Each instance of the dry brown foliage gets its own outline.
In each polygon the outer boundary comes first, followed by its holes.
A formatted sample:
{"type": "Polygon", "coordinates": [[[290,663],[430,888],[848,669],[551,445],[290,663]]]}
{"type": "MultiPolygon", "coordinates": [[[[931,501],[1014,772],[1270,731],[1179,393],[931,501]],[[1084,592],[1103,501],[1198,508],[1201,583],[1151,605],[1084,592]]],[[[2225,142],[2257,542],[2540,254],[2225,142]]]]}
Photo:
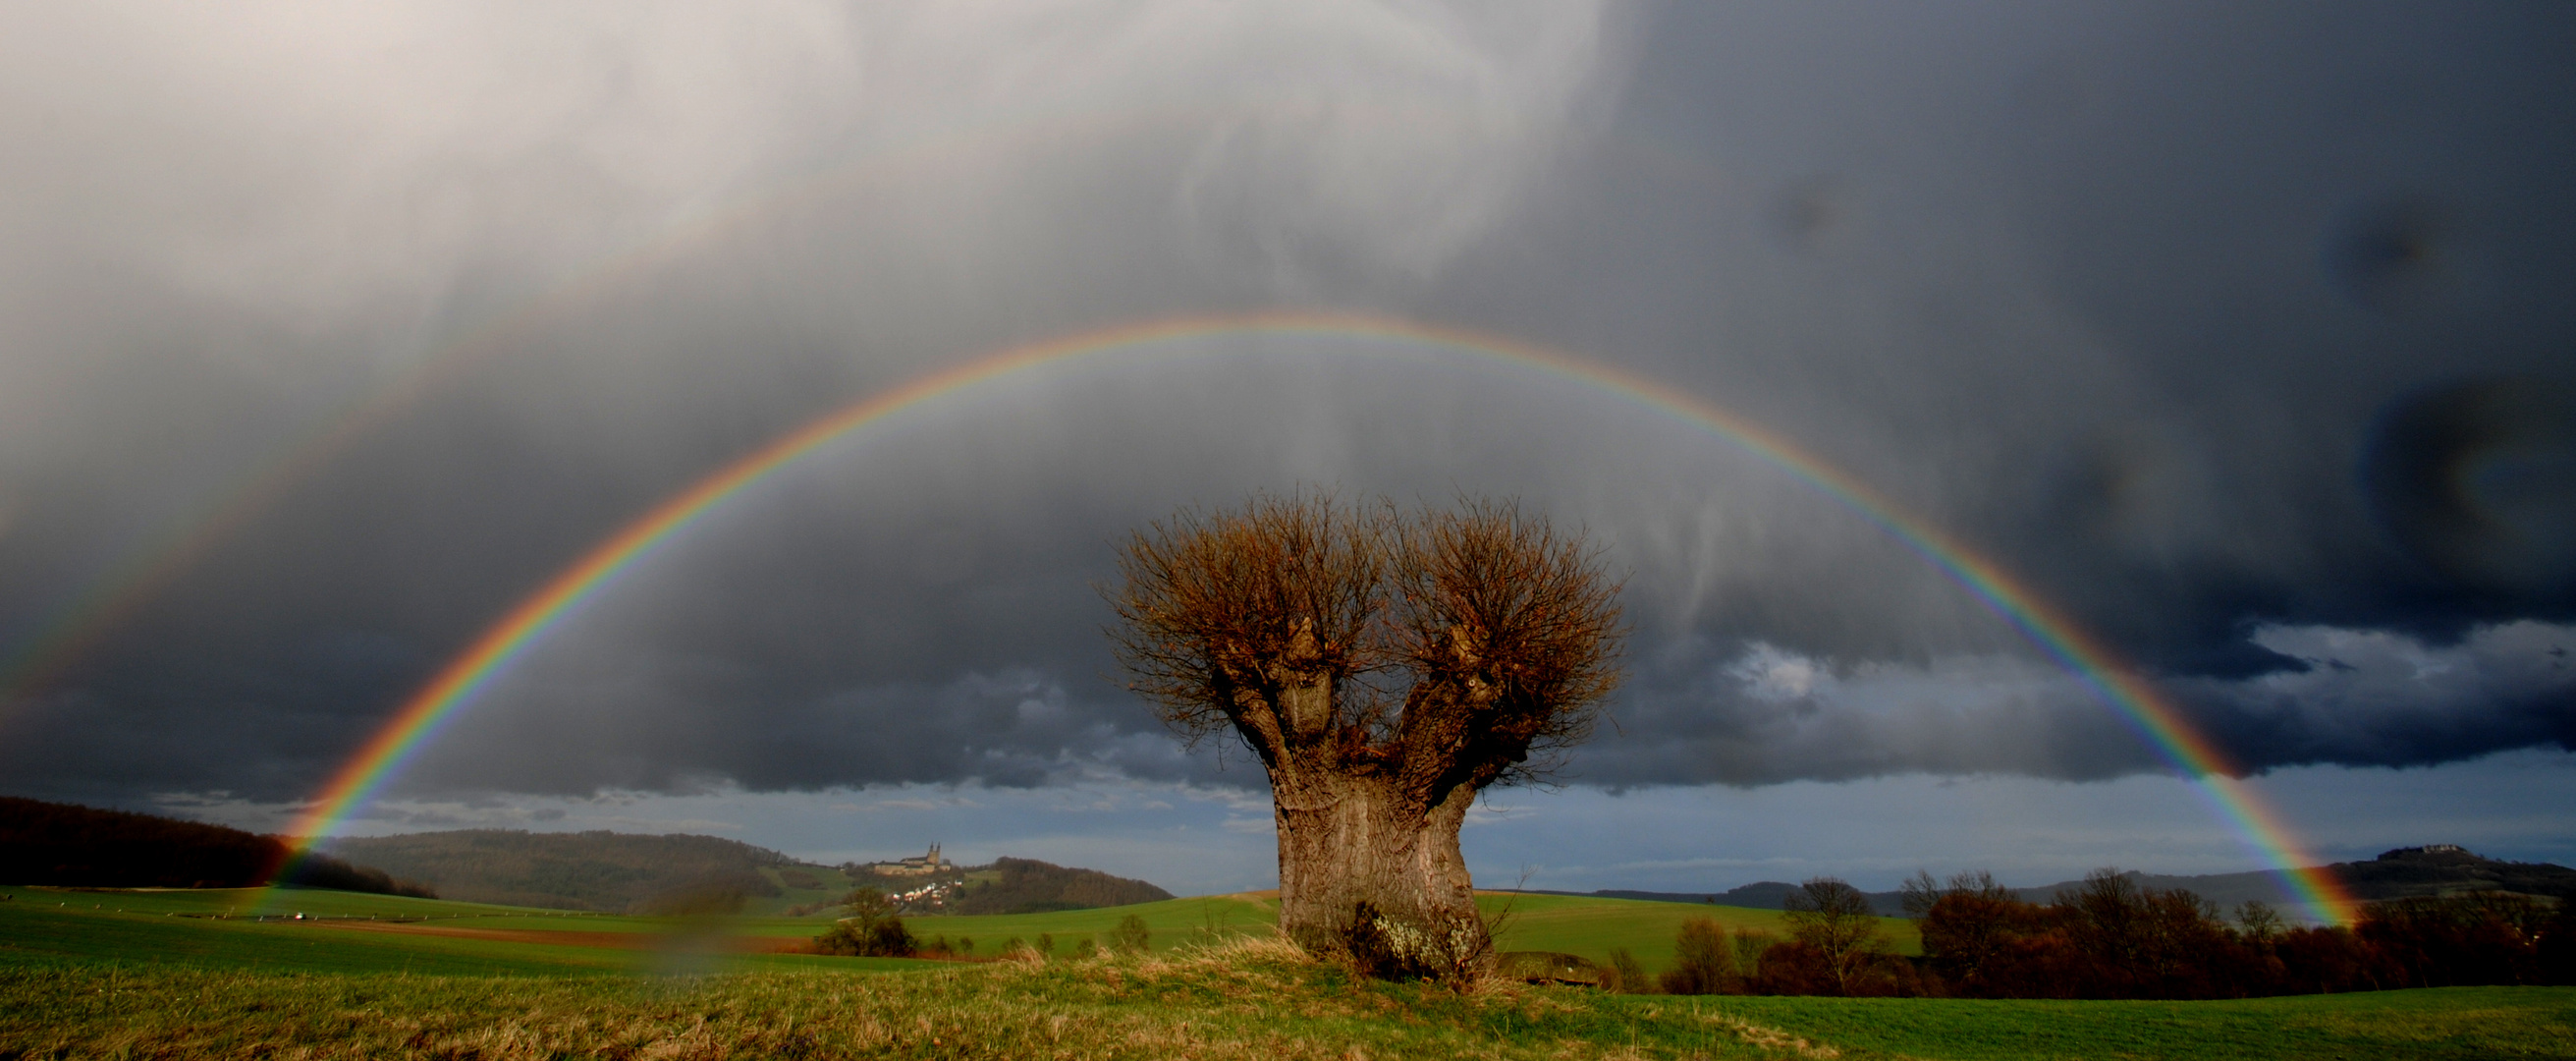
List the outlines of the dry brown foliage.
{"type": "Polygon", "coordinates": [[[1588,736],[1621,678],[1619,585],[1599,571],[1597,549],[1504,501],[1470,500],[1454,509],[1402,509],[1386,499],[1347,507],[1324,494],[1260,495],[1233,511],[1187,510],[1135,534],[1120,552],[1121,584],[1103,590],[1121,622],[1109,630],[1133,690],[1152,702],[1165,722],[1193,739],[1232,730],[1274,771],[1287,757],[1356,774],[1382,774],[1423,795],[1439,787],[1541,779],[1560,762],[1556,753],[1588,736]],[[1295,690],[1319,684],[1321,696],[1301,700],[1295,690]]]}

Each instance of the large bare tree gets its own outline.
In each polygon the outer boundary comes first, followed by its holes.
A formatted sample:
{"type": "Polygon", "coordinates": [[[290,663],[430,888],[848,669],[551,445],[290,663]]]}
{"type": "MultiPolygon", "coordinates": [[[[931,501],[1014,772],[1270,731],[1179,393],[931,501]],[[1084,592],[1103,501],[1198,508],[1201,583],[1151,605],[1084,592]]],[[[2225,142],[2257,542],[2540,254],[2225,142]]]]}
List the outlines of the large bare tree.
{"type": "Polygon", "coordinates": [[[1265,766],[1272,786],[1278,837],[1283,929],[1308,950],[1345,956],[1376,976],[1475,977],[1489,965],[1491,946],[1459,848],[1459,829],[1478,791],[1493,784],[1540,778],[1557,763],[1556,753],[1587,736],[1621,674],[1618,590],[1581,534],[1563,534],[1508,502],[1468,501],[1453,509],[1402,509],[1387,501],[1345,507],[1326,495],[1257,496],[1236,511],[1187,510],[1135,534],[1120,552],[1121,584],[1104,589],[1120,621],[1110,632],[1134,690],[1153,703],[1166,723],[1194,739],[1232,731],[1265,766]]]}

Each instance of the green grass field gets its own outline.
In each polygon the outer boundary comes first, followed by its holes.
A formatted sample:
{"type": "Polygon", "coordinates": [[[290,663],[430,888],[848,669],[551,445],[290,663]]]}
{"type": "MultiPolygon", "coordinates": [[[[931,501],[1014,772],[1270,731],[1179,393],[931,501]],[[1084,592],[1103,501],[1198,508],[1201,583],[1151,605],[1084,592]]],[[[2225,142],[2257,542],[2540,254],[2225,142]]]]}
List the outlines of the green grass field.
{"type": "MultiPolygon", "coordinates": [[[[788,943],[813,937],[830,923],[829,917],[748,916],[711,921],[566,912],[338,892],[241,890],[75,891],[0,889],[14,898],[0,904],[0,961],[99,959],[322,972],[411,971],[490,975],[579,975],[648,967],[710,932],[788,943]],[[441,934],[458,932],[564,936],[564,943],[441,934]],[[607,947],[598,938],[611,934],[635,937],[607,947]]],[[[1033,945],[1051,936],[1058,955],[1070,955],[1081,940],[1105,943],[1113,926],[1130,915],[1146,921],[1154,951],[1274,932],[1278,914],[1275,896],[1244,894],[1184,899],[1114,908],[1017,915],[915,917],[906,923],[920,938],[972,939],[978,956],[999,956],[1012,938],[1033,945]]],[[[1501,924],[1500,949],[1560,951],[1606,961],[1611,947],[1627,947],[1652,971],[1667,965],[1680,921],[1706,915],[1734,927],[1783,932],[1777,911],[1564,896],[1486,895],[1481,904],[1501,924]]],[[[835,960],[775,953],[727,957],[722,965],[760,967],[835,960]]],[[[1889,920],[1890,937],[1904,947],[1913,945],[1910,924],[1889,920]]]]}
{"type": "MultiPolygon", "coordinates": [[[[974,937],[985,954],[1012,936],[1055,935],[1059,952],[1135,913],[1154,929],[1153,955],[967,963],[740,952],[743,946],[791,944],[824,925],[823,918],[753,917],[708,921],[580,914],[332,892],[0,890],[0,1057],[605,1057],[1800,1058],[2576,1058],[2576,988],[2479,988],[2193,1003],[1615,996],[1578,988],[1500,986],[1461,996],[1439,986],[1359,983],[1274,941],[1275,900],[1249,894],[1037,915],[917,919],[917,932],[974,937]]],[[[1777,912],[1561,896],[1490,896],[1490,907],[1511,906],[1503,946],[1596,955],[1624,945],[1653,965],[1669,957],[1671,929],[1688,916],[1714,916],[1734,927],[1777,930],[1777,912]]]]}
{"type": "MultiPolygon", "coordinates": [[[[1606,962],[1610,949],[1627,947],[1649,971],[1660,971],[1670,963],[1681,922],[1694,917],[1709,917],[1733,931],[1756,930],[1783,937],[1788,934],[1781,912],[1724,906],[1571,896],[1519,894],[1489,894],[1480,898],[1482,907],[1503,926],[1497,941],[1500,949],[1558,951],[1606,962]]],[[[1881,918],[1881,927],[1894,953],[1920,954],[1920,941],[1911,921],[1898,918],[1881,918]]]]}
{"type": "MultiPolygon", "coordinates": [[[[1490,893],[1480,896],[1480,906],[1499,926],[1498,949],[1565,952],[1606,962],[1612,948],[1628,948],[1650,972],[1669,965],[1680,923],[1692,917],[1710,917],[1734,930],[1756,930],[1786,936],[1781,913],[1747,908],[1556,895],[1490,893]]],[[[908,917],[905,924],[919,937],[972,938],[981,954],[993,954],[1010,938],[1034,944],[1042,933],[1053,936],[1061,953],[1083,937],[1105,940],[1110,929],[1125,916],[1140,916],[1152,931],[1152,946],[1158,950],[1237,935],[1266,934],[1278,923],[1276,896],[1260,893],[1180,899],[1115,908],[1019,915],[908,917]]],[[[1910,921],[1890,917],[1881,921],[1892,951],[1902,954],[1919,953],[1920,943],[1910,921]]],[[[746,931],[811,934],[820,931],[822,919],[746,920],[746,931]]]]}
{"type": "Polygon", "coordinates": [[[1463,995],[1432,985],[1362,983],[1271,940],[1138,958],[949,964],[916,975],[858,976],[809,971],[700,976],[515,977],[289,973],[96,964],[0,966],[0,1057],[821,1058],[1790,1058],[2576,1058],[2576,988],[2468,989],[2210,1003],[2054,1003],[1611,996],[1581,989],[1506,986],[1463,995]]]}
{"type": "Polygon", "coordinates": [[[726,936],[785,934],[768,929],[797,928],[810,937],[824,922],[778,918],[720,922],[578,913],[327,891],[199,890],[82,891],[0,887],[0,965],[116,964],[321,973],[404,973],[487,976],[574,976],[712,968],[883,971],[928,965],[902,959],[841,959],[810,955],[733,953],[720,942],[726,936]]]}

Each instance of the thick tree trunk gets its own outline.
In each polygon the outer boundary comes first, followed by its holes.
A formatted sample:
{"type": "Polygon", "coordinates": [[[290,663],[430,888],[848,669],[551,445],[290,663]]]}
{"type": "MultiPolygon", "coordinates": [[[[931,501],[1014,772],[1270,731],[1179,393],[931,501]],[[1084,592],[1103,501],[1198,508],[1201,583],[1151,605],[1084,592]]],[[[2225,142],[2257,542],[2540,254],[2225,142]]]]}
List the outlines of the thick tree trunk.
{"type": "Polygon", "coordinates": [[[1475,979],[1490,969],[1491,947],[1459,849],[1459,831],[1477,790],[1545,771],[1530,755],[1581,739],[1616,680],[1617,587],[1600,576],[1580,535],[1565,539],[1508,504],[1473,503],[1465,513],[1400,516],[1390,504],[1359,511],[1301,495],[1255,501],[1238,514],[1185,513],[1135,538],[1119,562],[1127,582],[1110,598],[1125,626],[1116,631],[1121,661],[1167,722],[1196,738],[1232,729],[1266,766],[1274,789],[1284,931],[1311,952],[1343,955],[1372,975],[1475,979]]]}
{"type": "Polygon", "coordinates": [[[1403,798],[1387,776],[1302,770],[1293,765],[1272,772],[1280,861],[1282,931],[1311,952],[1346,956],[1367,974],[1385,977],[1475,978],[1492,964],[1491,940],[1474,904],[1472,885],[1459,848],[1459,831],[1475,793],[1466,785],[1457,786],[1431,807],[1403,798]]]}

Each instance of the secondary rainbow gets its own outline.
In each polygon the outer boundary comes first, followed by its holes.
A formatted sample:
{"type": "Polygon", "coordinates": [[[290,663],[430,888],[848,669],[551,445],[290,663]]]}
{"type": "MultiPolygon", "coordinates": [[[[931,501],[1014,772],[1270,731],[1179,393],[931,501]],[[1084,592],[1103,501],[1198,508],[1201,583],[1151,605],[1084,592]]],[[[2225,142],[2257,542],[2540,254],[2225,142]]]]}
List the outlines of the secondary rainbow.
{"type": "Polygon", "coordinates": [[[1303,100],[1261,106],[1178,103],[1103,111],[1042,110],[960,129],[943,129],[897,139],[842,163],[734,202],[684,216],[654,235],[572,274],[431,350],[385,384],[342,403],[237,472],[122,553],[14,645],[0,645],[0,711],[39,692],[177,579],[353,446],[418,403],[442,392],[533,335],[551,319],[608,294],[629,279],[767,218],[932,166],[978,163],[982,151],[1005,150],[1045,139],[1088,144],[1114,133],[1260,115],[1278,107],[1303,107],[1303,100]]]}
{"type": "Polygon", "coordinates": [[[537,332],[551,318],[610,293],[623,282],[762,219],[922,167],[973,159],[973,150],[1002,150],[1036,137],[1075,139],[1120,128],[1219,116],[1241,110],[1171,105],[1091,114],[1041,113],[1009,121],[909,138],[747,199],[679,219],[656,235],[577,272],[431,350],[381,387],[349,399],[220,484],[122,554],[14,646],[0,647],[0,707],[38,692],[170,584],[353,446],[416,404],[445,390],[537,332]]]}
{"type": "Polygon", "coordinates": [[[1229,334],[1303,334],[1395,340],[1457,350],[1574,381],[1637,402],[1734,443],[1789,472],[1849,508],[1943,571],[2077,677],[2168,761],[2194,779],[2220,816],[2275,870],[2314,918],[2340,924],[2353,901],[2340,882],[2301,847],[2279,816],[2235,777],[2235,765],[2170,702],[2101,643],[1998,565],[1782,435],[1686,394],[1620,370],[1519,341],[1455,328],[1373,316],[1296,312],[1166,319],[1078,334],[1011,348],[879,392],[799,427],[670,497],[579,558],[489,627],[422,688],[340,769],[288,831],[297,857],[380,790],[441,727],[575,607],[720,503],[830,442],[906,408],[1020,371],[1152,344],[1229,334]]]}

